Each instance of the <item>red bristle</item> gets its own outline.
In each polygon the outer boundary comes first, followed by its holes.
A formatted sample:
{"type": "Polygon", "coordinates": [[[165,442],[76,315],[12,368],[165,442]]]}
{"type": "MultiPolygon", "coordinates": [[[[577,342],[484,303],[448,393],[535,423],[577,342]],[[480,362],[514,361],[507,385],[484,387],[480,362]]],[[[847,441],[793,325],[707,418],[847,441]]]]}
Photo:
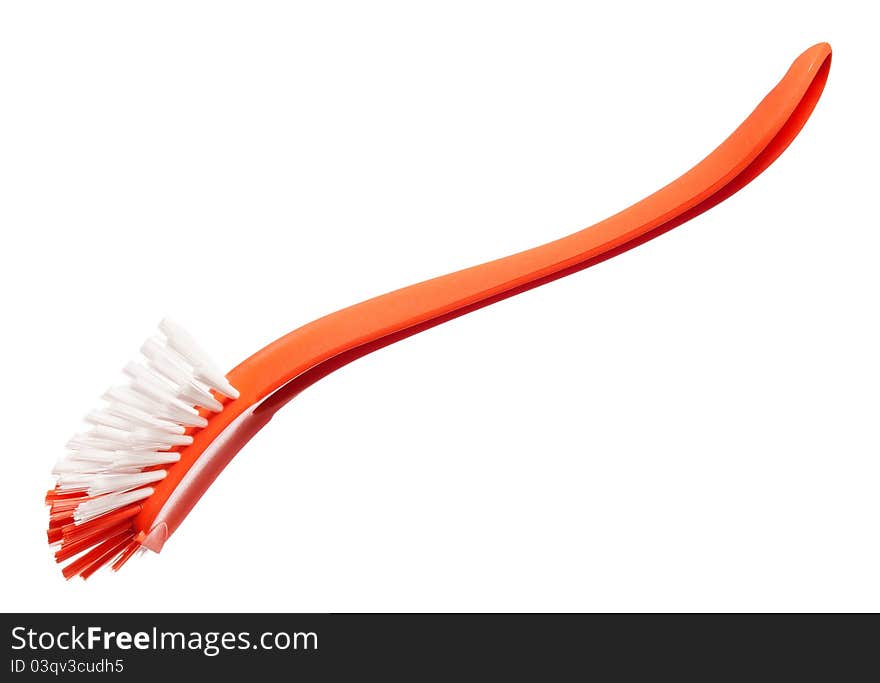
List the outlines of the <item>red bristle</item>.
{"type": "Polygon", "coordinates": [[[50,515],[65,513],[71,513],[82,503],[89,499],[87,498],[78,498],[76,499],[68,499],[58,500],[53,503],[50,508],[50,515]]]}
{"type": "Polygon", "coordinates": [[[117,571],[137,552],[141,545],[138,541],[132,539],[129,544],[112,565],[111,568],[115,571],[117,571]]]}
{"type": "Polygon", "coordinates": [[[120,541],[111,547],[103,554],[92,562],[80,572],[80,576],[84,579],[86,579],[117,556],[122,551],[127,547],[134,535],[133,531],[123,537],[120,541]]]}
{"type": "Polygon", "coordinates": [[[57,487],[56,488],[48,491],[45,498],[46,505],[51,505],[54,501],[85,497],[87,494],[83,491],[63,491],[57,487]]]}
{"type": "Polygon", "coordinates": [[[47,532],[48,542],[50,545],[61,541],[63,536],[61,527],[50,527],[47,532]]]}
{"type": "Polygon", "coordinates": [[[142,509],[141,505],[134,504],[103,515],[81,524],[69,524],[62,527],[62,535],[66,542],[74,542],[85,536],[89,535],[95,530],[106,528],[112,526],[121,521],[137,515],[142,509]]]}
{"type": "Polygon", "coordinates": [[[49,529],[63,526],[74,522],[73,513],[58,513],[50,515],[49,522],[49,529]]]}
{"type": "Polygon", "coordinates": [[[119,543],[123,536],[130,539],[132,533],[131,529],[127,528],[108,538],[97,546],[73,562],[63,568],[62,572],[66,579],[72,578],[88,567],[97,560],[103,557],[107,551],[119,543]]]}
{"type": "Polygon", "coordinates": [[[55,554],[56,562],[62,562],[120,532],[130,530],[132,524],[126,520],[113,527],[96,529],[90,534],[73,542],[62,541],[61,547],[55,554]]]}

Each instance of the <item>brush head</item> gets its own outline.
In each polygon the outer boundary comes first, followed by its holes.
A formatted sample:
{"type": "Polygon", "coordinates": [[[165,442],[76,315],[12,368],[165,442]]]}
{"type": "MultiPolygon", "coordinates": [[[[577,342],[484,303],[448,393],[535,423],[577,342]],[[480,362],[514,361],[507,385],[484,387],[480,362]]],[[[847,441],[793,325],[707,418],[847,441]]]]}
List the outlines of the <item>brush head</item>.
{"type": "Polygon", "coordinates": [[[111,388],[103,395],[104,405],[85,416],[90,429],[71,438],[67,445],[68,453],[55,466],[56,485],[45,497],[50,509],[48,537],[50,544],[58,544],[55,556],[58,562],[76,558],[62,570],[66,578],[79,575],[85,578],[109,562],[117,570],[141,548],[132,521],[141,510],[141,504],[155,492],[152,486],[167,477],[167,470],[181,459],[177,450],[192,443],[192,433],[208,425],[208,416],[223,409],[222,398],[236,399],[239,394],[213,362],[184,329],[166,318],[159,324],[160,335],[148,339],[141,348],[142,361],[128,363],[123,370],[129,383],[111,388]]]}

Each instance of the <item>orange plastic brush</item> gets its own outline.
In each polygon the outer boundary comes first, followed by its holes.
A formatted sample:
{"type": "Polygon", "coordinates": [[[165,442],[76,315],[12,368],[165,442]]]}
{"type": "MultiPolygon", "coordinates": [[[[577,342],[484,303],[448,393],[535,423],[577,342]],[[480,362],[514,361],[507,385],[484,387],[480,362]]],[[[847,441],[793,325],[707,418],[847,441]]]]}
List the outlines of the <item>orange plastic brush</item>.
{"type": "Polygon", "coordinates": [[[107,391],[104,407],[86,416],[93,429],[70,440],[68,455],[55,466],[57,485],[45,498],[50,507],[49,542],[57,546],[56,561],[73,560],[63,568],[63,575],[88,577],[107,563],[117,570],[139,550],[159,551],[228,462],[277,410],[320,378],[362,356],[448,320],[611,258],[692,219],[735,193],[767,168],[799,133],[821,95],[831,62],[831,46],[823,42],[800,54],[778,85],[719,147],[680,178],[622,212],[577,233],[524,252],[413,285],[355,305],[309,323],[265,347],[223,376],[185,331],[167,319],[159,326],[163,335],[147,341],[141,349],[147,363],[126,366],[130,384],[107,391]]]}

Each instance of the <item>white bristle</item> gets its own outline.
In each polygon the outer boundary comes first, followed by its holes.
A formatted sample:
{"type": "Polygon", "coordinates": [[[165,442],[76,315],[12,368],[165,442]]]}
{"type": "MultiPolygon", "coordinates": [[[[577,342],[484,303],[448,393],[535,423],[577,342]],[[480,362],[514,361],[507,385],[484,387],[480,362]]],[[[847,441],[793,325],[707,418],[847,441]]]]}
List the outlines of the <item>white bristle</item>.
{"type": "Polygon", "coordinates": [[[196,377],[201,381],[219,393],[232,399],[237,399],[240,394],[226,379],[219,369],[205,366],[199,366],[194,369],[196,377]]]}
{"type": "Polygon", "coordinates": [[[118,458],[116,451],[103,449],[86,448],[71,452],[67,457],[68,460],[79,462],[88,462],[109,464],[118,458]]]}
{"type": "Polygon", "coordinates": [[[96,496],[109,493],[117,493],[138,488],[142,486],[160,481],[165,478],[167,472],[163,469],[127,474],[114,473],[102,474],[89,478],[87,492],[88,496],[96,496]]]}
{"type": "Polygon", "coordinates": [[[172,383],[178,386],[188,386],[192,383],[200,394],[204,394],[208,398],[214,400],[207,390],[200,387],[194,383],[194,373],[192,368],[182,356],[168,346],[163,346],[159,340],[154,337],[146,341],[141,349],[142,354],[147,358],[151,367],[172,383]]]}
{"type": "Polygon", "coordinates": [[[216,399],[205,389],[199,386],[194,381],[187,385],[182,387],[178,393],[178,398],[183,401],[215,412],[220,412],[223,408],[223,404],[216,399]]]}
{"type": "Polygon", "coordinates": [[[180,454],[169,449],[188,446],[193,440],[187,429],[205,427],[209,421],[198,413],[198,407],[218,413],[224,406],[210,391],[235,399],[239,395],[202,350],[182,328],[166,319],[159,326],[165,337],[149,338],[140,349],[147,364],[131,362],[123,370],[130,380],[128,385],[112,387],[103,395],[106,405],[87,414],[85,421],[92,426],[89,431],[75,435],[67,444],[70,452],[56,463],[52,473],[57,476],[57,489],[63,493],[86,494],[74,511],[74,523],[80,524],[145,499],[153,493],[152,485],[166,477],[166,467],[180,461],[180,454]]]}
{"type": "Polygon", "coordinates": [[[118,444],[114,441],[100,438],[90,431],[90,432],[76,434],[67,442],[66,447],[70,450],[76,451],[81,450],[112,450],[116,448],[118,444]]]}
{"type": "Polygon", "coordinates": [[[119,456],[114,451],[98,448],[83,448],[69,453],[65,459],[70,462],[83,462],[94,463],[110,467],[119,456]]]}
{"type": "Polygon", "coordinates": [[[140,454],[136,452],[122,455],[113,462],[112,466],[114,470],[132,467],[138,467],[143,468],[158,465],[175,463],[180,460],[180,454],[176,452],[153,452],[140,454]]]}
{"type": "Polygon", "coordinates": [[[191,372],[187,372],[175,380],[163,374],[158,373],[153,367],[148,367],[135,363],[129,363],[125,368],[125,372],[133,379],[132,385],[134,389],[150,398],[164,402],[170,402],[172,398],[184,405],[190,405],[204,407],[216,412],[222,411],[222,405],[204,388],[198,385],[191,372]]]}
{"type": "Polygon", "coordinates": [[[165,470],[155,470],[146,472],[87,474],[74,474],[62,475],[57,481],[60,491],[84,491],[90,496],[97,496],[110,493],[120,493],[163,480],[167,474],[165,470]]]}
{"type": "Polygon", "coordinates": [[[79,504],[74,512],[74,520],[79,523],[85,522],[107,513],[147,498],[153,494],[154,488],[147,487],[121,493],[112,493],[87,500],[79,504]]]}
{"type": "Polygon", "coordinates": [[[160,323],[160,329],[166,336],[169,346],[191,365],[197,378],[216,391],[230,398],[235,399],[239,398],[239,393],[228,381],[205,352],[201,349],[188,332],[170,319],[166,318],[160,323]]]}
{"type": "Polygon", "coordinates": [[[162,450],[172,446],[189,445],[193,440],[191,436],[171,433],[147,428],[136,428],[129,430],[115,428],[102,425],[96,425],[91,432],[95,437],[116,443],[122,448],[136,447],[140,450],[147,450],[149,445],[153,445],[162,450]]]}
{"type": "Polygon", "coordinates": [[[125,466],[115,463],[106,464],[84,461],[73,461],[63,458],[56,463],[51,473],[57,477],[66,475],[79,474],[95,475],[113,473],[133,473],[141,471],[143,467],[135,465],[125,466]]]}
{"type": "Polygon", "coordinates": [[[159,327],[160,331],[164,334],[168,341],[168,345],[173,349],[193,367],[197,367],[204,364],[212,364],[207,355],[195,341],[188,332],[175,322],[169,318],[165,318],[160,322],[159,327]]]}
{"type": "MultiPolygon", "coordinates": [[[[183,435],[185,430],[181,426],[158,420],[148,423],[144,420],[135,420],[122,416],[123,411],[117,407],[109,406],[103,410],[93,410],[85,417],[85,421],[89,422],[98,427],[105,427],[125,431],[158,433],[170,438],[179,438],[183,435]]],[[[186,443],[185,441],[172,441],[179,444],[186,443]]]]}
{"type": "Polygon", "coordinates": [[[130,420],[120,416],[112,414],[105,410],[93,410],[85,416],[85,421],[97,425],[102,425],[124,429],[128,428],[131,424],[130,420]]]}
{"type": "Polygon", "coordinates": [[[140,391],[136,391],[130,386],[115,386],[105,392],[102,398],[112,402],[108,408],[116,404],[132,407],[143,412],[146,412],[156,418],[187,427],[205,427],[208,421],[199,415],[195,410],[190,409],[176,401],[166,404],[158,400],[150,398],[140,391]]]}
{"type": "Polygon", "coordinates": [[[117,457],[112,451],[91,450],[87,449],[72,452],[58,461],[52,471],[55,475],[80,473],[85,472],[98,472],[105,471],[112,466],[117,457]]]}
{"type": "Polygon", "coordinates": [[[113,401],[106,406],[104,412],[127,419],[140,425],[159,429],[173,433],[181,434],[185,432],[185,427],[166,420],[155,418],[141,409],[131,405],[115,401],[113,401]]]}

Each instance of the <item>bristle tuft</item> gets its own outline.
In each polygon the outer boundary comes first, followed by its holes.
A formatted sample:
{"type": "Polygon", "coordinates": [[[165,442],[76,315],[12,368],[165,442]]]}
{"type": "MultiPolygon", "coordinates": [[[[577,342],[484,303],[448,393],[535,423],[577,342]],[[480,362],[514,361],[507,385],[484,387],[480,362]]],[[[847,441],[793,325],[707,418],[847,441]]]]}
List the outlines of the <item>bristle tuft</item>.
{"type": "Polygon", "coordinates": [[[81,555],[62,570],[66,579],[78,575],[86,578],[108,563],[116,571],[142,549],[133,525],[134,518],[141,510],[141,503],[154,492],[153,486],[166,477],[168,469],[181,459],[178,450],[192,443],[192,432],[209,424],[205,414],[223,410],[223,397],[235,400],[239,394],[187,332],[166,318],[160,325],[161,336],[149,338],[140,349],[145,362],[131,362],[123,369],[130,383],[109,389],[103,396],[105,405],[87,414],[88,431],[75,435],[67,444],[69,453],[53,467],[57,485],[44,496],[50,511],[47,541],[57,547],[55,558],[59,563],[81,555]]]}

